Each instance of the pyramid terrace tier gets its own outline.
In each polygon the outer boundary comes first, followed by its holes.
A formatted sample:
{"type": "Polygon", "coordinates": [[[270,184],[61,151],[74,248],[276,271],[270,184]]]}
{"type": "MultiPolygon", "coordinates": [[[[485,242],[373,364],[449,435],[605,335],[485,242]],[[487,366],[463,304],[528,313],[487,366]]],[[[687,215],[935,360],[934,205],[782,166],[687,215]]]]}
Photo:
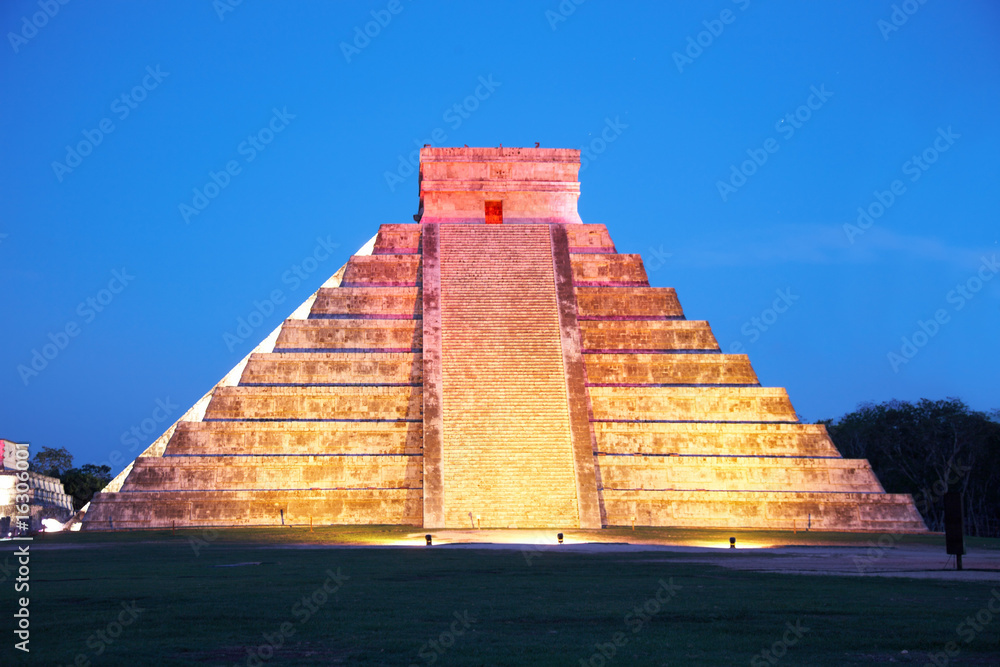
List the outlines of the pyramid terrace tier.
{"type": "Polygon", "coordinates": [[[627,254],[570,254],[573,284],[577,286],[632,286],[649,287],[648,279],[640,256],[627,254]]]}
{"type": "Polygon", "coordinates": [[[317,353],[262,353],[252,354],[243,372],[240,385],[418,385],[422,382],[422,357],[421,353],[343,352],[321,352],[317,353]]]}
{"type": "Polygon", "coordinates": [[[421,301],[421,292],[419,287],[338,287],[320,289],[310,311],[310,318],[319,319],[418,319],[422,316],[421,301]]]}
{"type": "Polygon", "coordinates": [[[795,492],[606,490],[603,494],[608,526],[650,526],[787,530],[802,530],[809,526],[813,530],[902,533],[911,532],[926,532],[926,528],[909,495],[874,493],[817,493],[795,492]]]}
{"type": "Polygon", "coordinates": [[[348,263],[341,284],[345,287],[364,287],[416,286],[420,284],[420,270],[421,256],[417,254],[386,255],[353,256],[348,263]]]}
{"type": "Polygon", "coordinates": [[[700,354],[663,354],[602,353],[584,355],[589,386],[694,385],[758,385],[758,379],[746,355],[700,354]]]}
{"type": "Polygon", "coordinates": [[[641,353],[646,352],[714,352],[719,350],[719,346],[707,322],[690,320],[659,321],[597,320],[579,321],[581,336],[581,346],[584,353],[619,352],[641,353]]]}
{"type": "Polygon", "coordinates": [[[422,493],[420,489],[309,489],[305,490],[205,491],[164,491],[100,493],[93,497],[85,526],[87,530],[110,530],[168,528],[174,525],[209,527],[214,526],[249,526],[378,524],[420,525],[422,521],[422,493]]]}
{"type": "Polygon", "coordinates": [[[563,228],[567,236],[569,252],[573,254],[592,253],[608,253],[613,254],[617,252],[614,244],[605,225],[599,224],[566,224],[563,228]]]}
{"type": "Polygon", "coordinates": [[[372,253],[373,255],[410,254],[420,254],[421,225],[415,224],[384,224],[380,226],[372,253]]]}
{"type": "Polygon", "coordinates": [[[736,387],[589,387],[594,421],[669,421],[698,422],[797,422],[797,417],[784,388],[736,387]]]}
{"type": "Polygon", "coordinates": [[[413,352],[422,350],[422,329],[420,320],[334,319],[310,319],[306,320],[285,320],[275,344],[274,352],[347,351],[397,352],[413,352]]]}
{"type": "Polygon", "coordinates": [[[171,491],[257,490],[362,489],[419,489],[422,485],[422,461],[420,456],[378,455],[316,456],[271,455],[267,456],[179,456],[138,458],[121,492],[166,490],[171,491]]]}
{"type": "Polygon", "coordinates": [[[665,422],[593,422],[596,451],[609,454],[634,454],[667,456],[723,456],[727,455],[756,456],[841,457],[822,425],[783,423],[699,423],[665,422]]]}
{"type": "Polygon", "coordinates": [[[422,416],[422,393],[420,387],[402,386],[373,386],[297,387],[267,386],[217,387],[206,411],[205,420],[249,420],[278,421],[301,420],[319,421],[340,420],[420,420],[422,416]]]}
{"type": "Polygon", "coordinates": [[[284,455],[366,455],[381,454],[403,456],[423,453],[423,422],[389,421],[348,421],[326,422],[283,421],[265,422],[237,421],[209,422],[179,422],[166,448],[164,456],[195,455],[215,456],[236,455],[259,456],[275,454],[284,455]]]}
{"type": "Polygon", "coordinates": [[[577,304],[577,315],[579,320],[653,320],[684,319],[684,314],[673,288],[634,287],[605,287],[579,286],[575,288],[577,304]]]}
{"type": "Polygon", "coordinates": [[[604,490],[679,490],[746,491],[853,492],[879,493],[884,492],[867,461],[837,458],[734,456],[709,457],[689,456],[599,455],[598,460],[604,490]]]}

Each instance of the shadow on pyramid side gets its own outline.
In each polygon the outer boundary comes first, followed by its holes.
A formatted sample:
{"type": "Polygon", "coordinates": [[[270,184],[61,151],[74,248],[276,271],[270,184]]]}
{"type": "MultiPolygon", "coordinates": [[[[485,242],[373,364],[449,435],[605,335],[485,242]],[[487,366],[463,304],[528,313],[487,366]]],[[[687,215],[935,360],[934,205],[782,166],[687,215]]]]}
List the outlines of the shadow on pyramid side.
{"type": "Polygon", "coordinates": [[[84,530],[241,525],[402,524],[432,528],[657,526],[915,532],[927,530],[909,495],[886,494],[866,461],[842,459],[822,425],[800,424],[784,389],[761,387],[746,355],[722,354],[707,322],[686,319],[673,289],[650,287],[640,256],[618,253],[604,225],[582,224],[577,213],[579,153],[560,149],[425,149],[421,151],[420,212],[417,223],[382,225],[374,239],[90,503],[84,530]]]}

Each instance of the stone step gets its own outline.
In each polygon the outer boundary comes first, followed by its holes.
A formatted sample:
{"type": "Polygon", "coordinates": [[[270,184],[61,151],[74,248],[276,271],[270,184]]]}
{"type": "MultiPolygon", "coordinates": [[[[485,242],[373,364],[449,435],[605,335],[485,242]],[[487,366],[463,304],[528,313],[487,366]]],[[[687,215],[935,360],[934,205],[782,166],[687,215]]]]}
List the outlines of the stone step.
{"type": "Polygon", "coordinates": [[[577,286],[649,286],[648,280],[641,256],[633,254],[570,254],[571,261],[573,284],[577,286]]]}
{"type": "Polygon", "coordinates": [[[839,492],[843,491],[877,493],[884,492],[866,460],[847,459],[733,456],[723,457],[612,455],[598,455],[598,462],[604,489],[625,490],[636,489],[659,490],[761,491],[839,492]]]}
{"type": "Polygon", "coordinates": [[[313,454],[318,455],[421,454],[423,442],[421,422],[384,421],[380,422],[243,422],[179,422],[165,450],[165,456],[182,455],[222,455],[313,454]]]}
{"type": "Polygon", "coordinates": [[[773,421],[796,422],[797,417],[784,388],[739,387],[589,387],[594,420],[655,421],[698,421],[705,422],[722,421],[773,421]]]}
{"type": "Polygon", "coordinates": [[[260,353],[252,354],[244,370],[240,381],[240,385],[255,384],[420,384],[422,376],[422,353],[394,353],[374,352],[354,353],[322,352],[318,353],[260,353]]]}
{"type": "Polygon", "coordinates": [[[419,253],[421,232],[421,226],[418,222],[409,224],[384,224],[380,225],[373,251],[373,255],[398,254],[414,254],[419,253]]]}
{"type": "Polygon", "coordinates": [[[420,319],[422,309],[420,287],[338,287],[336,288],[321,288],[318,292],[310,313],[310,318],[363,318],[386,319],[420,319]]]}
{"type": "Polygon", "coordinates": [[[719,346],[707,322],[692,320],[658,321],[580,321],[583,351],[607,351],[638,352],[650,350],[718,350],[719,346]]]}
{"type": "Polygon", "coordinates": [[[177,491],[248,490],[264,489],[285,490],[364,488],[422,488],[422,456],[398,456],[370,455],[365,456],[186,456],[144,457],[137,459],[123,487],[121,492],[166,490],[177,491]]]}
{"type": "Polygon", "coordinates": [[[422,328],[420,320],[375,320],[333,319],[327,320],[312,319],[308,320],[286,320],[279,334],[274,352],[306,350],[360,350],[390,352],[402,352],[419,351],[422,346],[422,328]]]}
{"type": "Polygon", "coordinates": [[[588,383],[592,385],[603,384],[741,384],[758,385],[758,379],[746,355],[700,354],[624,354],[589,354],[584,357],[586,366],[588,383]]]}
{"type": "Polygon", "coordinates": [[[805,424],[665,423],[595,422],[593,425],[597,451],[616,454],[695,455],[728,455],[838,457],[841,455],[831,441],[823,425],[805,424]]]}
{"type": "Polygon", "coordinates": [[[469,512],[485,527],[527,527],[537,525],[579,525],[575,469],[551,235],[548,225],[532,224],[475,225],[445,224],[439,225],[440,307],[440,382],[441,430],[441,499],[443,526],[470,526],[469,512]]]}
{"type": "Polygon", "coordinates": [[[339,419],[362,420],[420,420],[422,411],[422,392],[420,387],[402,386],[373,387],[359,386],[325,387],[236,386],[217,388],[207,408],[205,419],[256,420],[332,420],[339,419]]]}
{"type": "Polygon", "coordinates": [[[747,529],[802,530],[808,525],[814,530],[873,532],[925,532],[926,528],[909,495],[870,493],[815,493],[732,491],[681,491],[605,490],[603,494],[608,526],[630,526],[634,516],[635,525],[651,526],[747,529]]]}
{"type": "Polygon", "coordinates": [[[673,288],[635,287],[575,287],[579,319],[650,319],[683,318],[683,312],[673,288]]]}
{"type": "Polygon", "coordinates": [[[381,524],[421,525],[422,520],[422,491],[418,489],[333,489],[329,490],[230,491],[191,491],[100,493],[94,496],[83,526],[84,530],[115,530],[195,526],[308,525],[311,519],[314,525],[381,524]]]}
{"type": "Polygon", "coordinates": [[[341,285],[345,287],[372,286],[415,286],[420,284],[420,266],[421,256],[413,254],[353,256],[348,262],[341,285]]]}

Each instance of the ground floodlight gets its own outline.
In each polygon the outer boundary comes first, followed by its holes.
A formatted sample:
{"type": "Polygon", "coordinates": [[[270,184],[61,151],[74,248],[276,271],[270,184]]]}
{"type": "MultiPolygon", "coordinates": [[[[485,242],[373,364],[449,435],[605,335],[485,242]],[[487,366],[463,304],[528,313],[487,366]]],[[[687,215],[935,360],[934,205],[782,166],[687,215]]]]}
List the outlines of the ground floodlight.
{"type": "Polygon", "coordinates": [[[731,549],[735,549],[736,547],[736,538],[734,537],[730,537],[729,540],[731,549]]]}
{"type": "Polygon", "coordinates": [[[557,534],[558,543],[562,544],[564,540],[563,532],[562,534],[561,532],[557,534]]]}
{"type": "Polygon", "coordinates": [[[430,534],[426,534],[425,536],[426,546],[432,546],[432,535],[430,534]]]}

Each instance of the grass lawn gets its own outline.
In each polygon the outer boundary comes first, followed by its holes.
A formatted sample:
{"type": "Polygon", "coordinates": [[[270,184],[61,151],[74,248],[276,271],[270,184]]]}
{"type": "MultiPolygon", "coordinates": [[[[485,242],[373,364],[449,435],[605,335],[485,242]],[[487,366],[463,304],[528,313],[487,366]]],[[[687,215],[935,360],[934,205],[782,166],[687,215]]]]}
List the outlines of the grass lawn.
{"type": "MultiPolygon", "coordinates": [[[[673,562],[674,554],[627,553],[569,553],[556,547],[498,550],[447,547],[377,548],[297,548],[287,542],[393,542],[421,532],[407,527],[353,529],[250,529],[44,535],[31,544],[31,656],[13,650],[11,615],[0,664],[187,665],[327,664],[452,665],[651,665],[839,665],[878,662],[922,665],[953,641],[961,652],[947,664],[1000,665],[1000,613],[976,631],[956,629],[965,618],[986,608],[995,584],[889,578],[780,575],[735,571],[707,565],[673,562]],[[760,656],[775,643],[783,658],[772,663],[760,656]],[[247,646],[268,660],[249,657],[247,646]]],[[[720,531],[688,531],[687,540],[728,538],[720,531]]],[[[12,580],[3,583],[5,609],[14,609],[12,580]]],[[[863,544],[874,536],[838,537],[846,544],[863,544]]],[[[656,534],[638,528],[633,535],[653,539],[656,534]]],[[[981,548],[995,548],[997,541],[982,541],[981,548]]],[[[5,542],[3,550],[12,554],[15,543],[5,542]]],[[[777,539],[757,532],[760,541],[777,539]]]]}

